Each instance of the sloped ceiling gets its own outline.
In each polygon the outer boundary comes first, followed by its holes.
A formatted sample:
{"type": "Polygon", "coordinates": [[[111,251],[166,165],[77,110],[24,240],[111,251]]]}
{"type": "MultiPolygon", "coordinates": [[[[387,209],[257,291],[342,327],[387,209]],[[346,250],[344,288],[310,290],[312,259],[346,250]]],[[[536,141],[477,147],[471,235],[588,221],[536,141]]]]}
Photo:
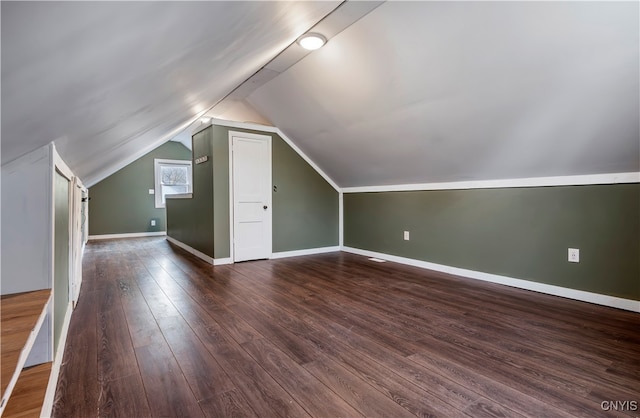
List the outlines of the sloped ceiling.
{"type": "Polygon", "coordinates": [[[340,2],[1,2],[2,72],[2,164],[52,141],[71,169],[89,185],[177,134],[335,8],[340,2]]]}
{"type": "MultiPolygon", "coordinates": [[[[639,3],[633,2],[428,2],[386,2],[334,37],[325,45],[225,110],[223,117],[274,123],[342,187],[640,171],[639,3]]],[[[188,126],[341,3],[337,2],[2,2],[2,164],[53,140],[64,159],[88,186],[183,131],[181,140],[188,141],[188,126]]]]}
{"type": "Polygon", "coordinates": [[[246,100],[283,131],[341,187],[552,176],[640,171],[639,42],[639,2],[436,2],[386,2],[327,43],[328,44],[253,92],[246,100]]]}

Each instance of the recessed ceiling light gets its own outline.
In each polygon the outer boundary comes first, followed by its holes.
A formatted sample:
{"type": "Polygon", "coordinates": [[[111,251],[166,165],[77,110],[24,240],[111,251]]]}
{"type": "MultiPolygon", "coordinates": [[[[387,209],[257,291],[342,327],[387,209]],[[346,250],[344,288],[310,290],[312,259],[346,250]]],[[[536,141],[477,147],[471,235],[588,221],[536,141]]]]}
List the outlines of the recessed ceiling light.
{"type": "Polygon", "coordinates": [[[316,33],[308,33],[301,36],[297,41],[299,45],[308,50],[315,50],[320,48],[328,41],[323,35],[316,33]]]}

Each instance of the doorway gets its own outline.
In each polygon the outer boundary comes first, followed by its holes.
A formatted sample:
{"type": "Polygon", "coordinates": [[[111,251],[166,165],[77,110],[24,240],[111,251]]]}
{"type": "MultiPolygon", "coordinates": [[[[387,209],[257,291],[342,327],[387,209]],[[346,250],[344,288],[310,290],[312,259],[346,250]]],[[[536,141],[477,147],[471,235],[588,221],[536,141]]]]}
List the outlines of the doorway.
{"type": "Polygon", "coordinates": [[[231,131],[229,135],[230,165],[230,211],[232,219],[230,235],[231,239],[230,248],[232,261],[236,262],[270,258],[272,249],[272,218],[271,197],[272,171],[271,148],[271,136],[231,131]]]}

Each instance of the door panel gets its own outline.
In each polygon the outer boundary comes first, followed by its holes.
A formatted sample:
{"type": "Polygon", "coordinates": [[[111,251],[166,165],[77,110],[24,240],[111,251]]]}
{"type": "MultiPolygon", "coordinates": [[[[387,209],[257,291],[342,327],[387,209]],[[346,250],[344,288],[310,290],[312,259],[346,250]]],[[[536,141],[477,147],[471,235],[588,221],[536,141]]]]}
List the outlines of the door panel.
{"type": "Polygon", "coordinates": [[[70,269],[72,273],[71,286],[71,298],[74,308],[78,300],[82,277],[82,256],[84,245],[84,216],[85,218],[83,197],[85,193],[75,177],[72,185],[73,193],[71,197],[73,203],[71,208],[72,212],[71,217],[73,224],[71,240],[72,244],[72,264],[70,269]]]}
{"type": "Polygon", "coordinates": [[[234,261],[241,261],[270,258],[271,253],[271,192],[271,160],[270,141],[266,139],[256,139],[254,135],[250,137],[232,136],[232,157],[234,238],[233,236],[234,261]]]}
{"type": "Polygon", "coordinates": [[[54,207],[55,211],[54,217],[55,221],[54,252],[54,281],[53,285],[54,301],[54,355],[58,347],[69,299],[69,290],[70,268],[69,262],[70,248],[69,224],[70,215],[69,200],[70,184],[69,180],[56,171],[55,174],[55,203],[54,207]]]}

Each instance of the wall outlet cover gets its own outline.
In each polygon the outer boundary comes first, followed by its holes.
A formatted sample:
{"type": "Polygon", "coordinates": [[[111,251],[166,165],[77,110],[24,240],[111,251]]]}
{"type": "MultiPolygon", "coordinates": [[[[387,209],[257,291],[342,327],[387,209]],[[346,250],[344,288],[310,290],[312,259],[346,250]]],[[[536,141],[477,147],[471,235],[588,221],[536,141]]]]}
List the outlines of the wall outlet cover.
{"type": "Polygon", "coordinates": [[[151,226],[156,226],[156,220],[151,220],[151,226]]]}
{"type": "Polygon", "coordinates": [[[154,195],[155,193],[155,189],[148,189],[148,193],[151,195],[154,195]]]}
{"type": "Polygon", "coordinates": [[[404,231],[404,240],[408,240],[406,241],[410,240],[410,232],[408,231],[404,231]]]}
{"type": "Polygon", "coordinates": [[[579,249],[573,248],[568,248],[568,261],[570,262],[579,263],[579,249]]]}

